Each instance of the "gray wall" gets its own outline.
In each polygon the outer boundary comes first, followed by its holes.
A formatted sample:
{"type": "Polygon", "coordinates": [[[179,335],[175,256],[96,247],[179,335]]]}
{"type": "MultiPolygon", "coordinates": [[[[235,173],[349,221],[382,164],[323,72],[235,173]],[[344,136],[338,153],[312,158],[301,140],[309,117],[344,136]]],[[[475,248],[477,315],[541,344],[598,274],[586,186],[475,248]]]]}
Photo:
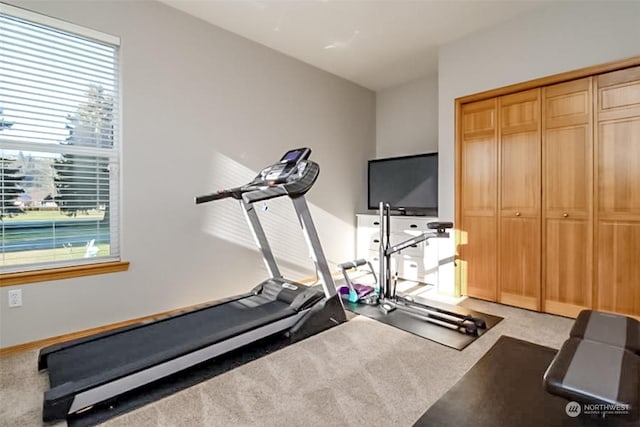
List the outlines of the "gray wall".
{"type": "MultiPolygon", "coordinates": [[[[365,206],[365,161],[375,155],[375,96],[372,92],[232,34],[156,2],[21,2],[11,1],[15,5],[121,37],[123,120],[123,174],[122,189],[123,259],[132,262],[128,272],[18,286],[23,289],[23,307],[7,309],[7,287],[0,288],[0,347],[5,347],[204,302],[247,291],[267,275],[246,228],[239,206],[231,200],[195,207],[193,196],[249,181],[260,168],[278,159],[286,149],[308,145],[323,170],[308,197],[327,256],[333,264],[354,257],[355,212],[365,206]]],[[[289,205],[275,200],[262,214],[277,254],[292,279],[313,276],[313,267],[289,205]]]]}
{"type": "Polygon", "coordinates": [[[393,87],[376,92],[376,157],[380,158],[425,153],[438,151],[438,74],[432,74],[399,86],[393,87]]]}
{"type": "Polygon", "coordinates": [[[440,218],[454,219],[454,100],[459,97],[520,82],[628,57],[640,55],[640,2],[607,1],[603,2],[553,2],[531,13],[485,31],[476,33],[439,49],[439,161],[441,166],[439,178],[440,218]]]}

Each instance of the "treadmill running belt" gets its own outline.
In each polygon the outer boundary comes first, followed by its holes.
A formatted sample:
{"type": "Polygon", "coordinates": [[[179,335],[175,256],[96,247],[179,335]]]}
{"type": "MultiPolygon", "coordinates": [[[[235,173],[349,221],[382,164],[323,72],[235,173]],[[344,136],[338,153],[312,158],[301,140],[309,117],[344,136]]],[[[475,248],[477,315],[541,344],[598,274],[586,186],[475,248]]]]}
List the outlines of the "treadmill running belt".
{"type": "Polygon", "coordinates": [[[254,306],[250,301],[252,297],[211,307],[153,323],[147,324],[143,327],[128,330],[51,354],[48,360],[50,382],[51,388],[66,383],[103,375],[112,370],[123,369],[132,362],[140,362],[150,366],[172,359],[190,351],[215,343],[271,322],[296,314],[287,303],[276,300],[254,306]]]}

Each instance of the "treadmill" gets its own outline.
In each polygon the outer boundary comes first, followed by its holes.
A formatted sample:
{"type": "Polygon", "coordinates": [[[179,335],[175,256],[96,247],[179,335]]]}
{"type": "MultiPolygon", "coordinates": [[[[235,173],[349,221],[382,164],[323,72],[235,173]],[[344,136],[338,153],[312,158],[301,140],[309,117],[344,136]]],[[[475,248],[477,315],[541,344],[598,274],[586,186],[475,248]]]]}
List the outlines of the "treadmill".
{"type": "Polygon", "coordinates": [[[95,405],[203,362],[267,337],[276,336],[284,337],[287,343],[292,343],[346,321],[345,313],[334,283],[304,196],[316,181],[319,173],[318,163],[308,160],[311,153],[309,147],[287,151],[280,161],[263,169],[249,184],[196,198],[196,204],[231,198],[238,200],[266,265],[270,277],[246,294],[230,298],[224,301],[154,321],[116,329],[84,338],[46,347],[39,352],[38,370],[49,370],[50,389],[44,393],[43,420],[48,421],[65,418],[69,415],[87,410],[95,405]],[[291,199],[318,273],[323,286],[309,287],[284,278],[280,272],[253,204],[257,202],[287,195],[291,199]]]}

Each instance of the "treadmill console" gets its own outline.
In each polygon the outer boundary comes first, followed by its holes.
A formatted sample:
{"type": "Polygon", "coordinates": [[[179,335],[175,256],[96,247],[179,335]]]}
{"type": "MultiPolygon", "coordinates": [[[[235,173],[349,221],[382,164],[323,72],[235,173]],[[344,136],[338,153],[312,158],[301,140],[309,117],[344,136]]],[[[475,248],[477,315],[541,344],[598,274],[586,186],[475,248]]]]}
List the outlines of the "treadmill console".
{"type": "Polygon", "coordinates": [[[300,175],[306,166],[305,160],[310,156],[311,150],[305,147],[292,150],[286,152],[279,162],[262,170],[259,176],[265,183],[267,185],[271,186],[286,182],[295,174],[300,175]]]}
{"type": "Polygon", "coordinates": [[[211,194],[196,197],[195,202],[199,204],[230,197],[240,200],[244,195],[249,194],[247,201],[252,202],[287,195],[294,197],[300,196],[308,191],[315,181],[319,172],[319,167],[315,162],[308,160],[311,153],[311,148],[304,147],[287,151],[278,162],[263,169],[252,181],[245,185],[229,189],[220,190],[211,194]]]}

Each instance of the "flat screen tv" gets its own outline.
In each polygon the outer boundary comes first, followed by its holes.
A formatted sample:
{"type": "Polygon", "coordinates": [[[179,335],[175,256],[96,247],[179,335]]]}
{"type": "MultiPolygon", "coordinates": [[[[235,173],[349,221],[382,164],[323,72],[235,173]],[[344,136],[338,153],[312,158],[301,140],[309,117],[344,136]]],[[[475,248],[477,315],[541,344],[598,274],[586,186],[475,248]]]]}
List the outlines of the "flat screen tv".
{"type": "Polygon", "coordinates": [[[380,200],[390,204],[392,210],[397,211],[401,214],[437,216],[438,208],[438,153],[430,153],[418,155],[378,159],[368,161],[368,209],[378,209],[380,200]]]}

